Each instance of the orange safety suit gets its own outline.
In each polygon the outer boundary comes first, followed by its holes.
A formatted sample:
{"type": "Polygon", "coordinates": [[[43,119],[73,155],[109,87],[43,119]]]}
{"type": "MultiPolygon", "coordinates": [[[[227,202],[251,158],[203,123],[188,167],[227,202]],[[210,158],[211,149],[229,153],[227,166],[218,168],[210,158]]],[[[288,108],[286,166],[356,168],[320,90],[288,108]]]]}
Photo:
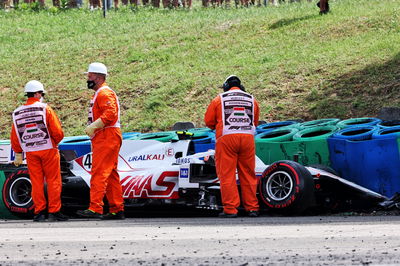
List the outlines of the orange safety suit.
{"type": "MultiPolygon", "coordinates": [[[[91,139],[93,156],[91,173],[90,204],[89,209],[97,213],[103,214],[103,199],[105,194],[109,203],[109,213],[116,213],[124,210],[122,191],[119,175],[117,169],[119,152],[122,142],[122,136],[120,128],[111,126],[119,122],[119,104],[115,93],[110,89],[102,89],[97,95],[92,107],[93,117],[93,122],[100,118],[106,127],[95,132],[95,136],[91,139]]],[[[100,88],[108,85],[105,82],[100,88]]]]}
{"type": "MultiPolygon", "coordinates": [[[[218,95],[210,104],[207,109],[204,120],[207,127],[216,130],[216,148],[215,152],[216,170],[219,180],[223,206],[225,214],[236,214],[240,201],[236,179],[236,168],[237,170],[240,183],[242,203],[246,211],[259,211],[258,200],[256,196],[257,180],[255,173],[255,148],[254,135],[240,133],[223,135],[223,127],[222,114],[221,99],[218,95]]],[[[258,126],[259,114],[258,102],[254,100],[254,126],[258,126]]],[[[233,87],[228,91],[241,90],[237,87],[233,87]]]]}
{"type": "MultiPolygon", "coordinates": [[[[64,135],[60,122],[54,111],[47,105],[46,108],[46,122],[53,148],[37,151],[26,152],[26,157],[28,169],[32,186],[32,191],[31,193],[34,204],[34,213],[37,214],[42,211],[46,210],[48,204],[48,212],[53,213],[59,212],[61,207],[61,197],[62,183],[60,169],[60,155],[57,146],[59,142],[63,139],[64,135]],[[48,203],[46,201],[44,190],[44,184],[45,180],[47,184],[48,203]]],[[[11,133],[11,141],[12,149],[17,153],[24,152],[19,141],[14,124],[13,123],[11,133]]],[[[27,99],[26,105],[32,105],[40,100],[32,97],[27,99]]]]}

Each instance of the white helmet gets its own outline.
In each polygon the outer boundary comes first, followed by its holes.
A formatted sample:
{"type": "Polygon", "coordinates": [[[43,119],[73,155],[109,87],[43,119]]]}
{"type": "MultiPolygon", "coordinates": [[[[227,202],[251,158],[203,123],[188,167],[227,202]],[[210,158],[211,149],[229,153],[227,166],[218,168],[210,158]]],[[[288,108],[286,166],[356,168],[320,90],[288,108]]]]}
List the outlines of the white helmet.
{"type": "Polygon", "coordinates": [[[240,87],[241,83],[241,80],[235,75],[231,75],[229,76],[228,76],[222,86],[225,93],[227,91],[232,87],[240,87]]]}
{"type": "Polygon", "coordinates": [[[42,83],[36,80],[32,80],[27,83],[26,83],[24,92],[27,93],[33,92],[31,93],[37,92],[41,92],[46,93],[46,92],[42,83]]]}
{"type": "Polygon", "coordinates": [[[231,76],[228,76],[224,82],[225,83],[230,81],[231,80],[236,79],[240,82],[241,82],[238,76],[234,75],[229,75],[231,76]]]}
{"type": "Polygon", "coordinates": [[[106,75],[108,75],[107,68],[104,64],[96,62],[89,64],[88,71],[84,73],[86,74],[89,73],[98,73],[106,75]]]}

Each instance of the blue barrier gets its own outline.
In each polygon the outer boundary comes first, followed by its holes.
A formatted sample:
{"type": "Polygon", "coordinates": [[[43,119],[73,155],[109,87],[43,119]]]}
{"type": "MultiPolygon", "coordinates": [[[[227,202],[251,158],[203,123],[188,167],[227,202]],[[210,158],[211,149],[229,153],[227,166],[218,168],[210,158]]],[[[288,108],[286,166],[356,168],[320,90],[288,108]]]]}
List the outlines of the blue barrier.
{"type": "Polygon", "coordinates": [[[194,133],[194,134],[191,139],[194,142],[192,143],[203,144],[207,144],[213,142],[215,142],[215,133],[211,132],[206,132],[202,131],[204,132],[198,132],[194,133]]]}
{"type": "Polygon", "coordinates": [[[201,131],[202,132],[196,131],[198,132],[191,132],[194,133],[194,134],[192,138],[193,145],[194,147],[194,151],[195,153],[207,151],[211,149],[215,149],[215,133],[211,132],[201,131]]]}
{"type": "Polygon", "coordinates": [[[215,142],[212,142],[208,143],[195,143],[194,146],[194,152],[197,153],[201,152],[205,152],[209,150],[215,150],[215,142]]]}
{"type": "Polygon", "coordinates": [[[85,135],[80,136],[66,137],[59,143],[59,150],[74,150],[77,156],[78,157],[79,157],[87,153],[91,152],[91,142],[89,137],[85,135]]]}
{"type": "MultiPolygon", "coordinates": [[[[80,135],[82,136],[77,136],[65,137],[59,144],[59,150],[74,150],[77,156],[78,157],[91,152],[91,142],[89,137],[85,135],[80,135]]],[[[126,133],[122,133],[123,139],[129,139],[135,137],[136,137],[141,134],[138,132],[124,132],[126,133]]]]}
{"type": "Polygon", "coordinates": [[[392,127],[380,128],[373,133],[372,136],[373,139],[392,138],[399,138],[400,136],[400,126],[394,126],[392,127]]]}
{"type": "Polygon", "coordinates": [[[396,137],[379,139],[375,139],[360,141],[353,141],[331,137],[328,140],[329,151],[330,155],[331,167],[343,178],[376,192],[389,197],[393,196],[396,192],[400,192],[400,170],[399,141],[396,137]]]}
{"type": "Polygon", "coordinates": [[[333,134],[334,138],[351,140],[354,141],[367,140],[372,138],[373,133],[379,129],[378,127],[374,126],[356,126],[352,127],[347,127],[333,134]]]}
{"type": "Polygon", "coordinates": [[[388,128],[393,127],[400,126],[400,120],[390,120],[386,121],[382,121],[377,124],[380,128],[388,128]]]}

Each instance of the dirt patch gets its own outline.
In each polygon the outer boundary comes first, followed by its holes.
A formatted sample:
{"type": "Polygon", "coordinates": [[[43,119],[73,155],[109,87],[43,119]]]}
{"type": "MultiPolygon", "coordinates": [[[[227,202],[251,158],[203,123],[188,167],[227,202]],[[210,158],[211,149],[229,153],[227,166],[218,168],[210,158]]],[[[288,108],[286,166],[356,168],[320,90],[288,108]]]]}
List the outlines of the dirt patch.
{"type": "Polygon", "coordinates": [[[9,91],[11,89],[7,87],[3,88],[0,88],[0,93],[5,93],[9,91]]]}

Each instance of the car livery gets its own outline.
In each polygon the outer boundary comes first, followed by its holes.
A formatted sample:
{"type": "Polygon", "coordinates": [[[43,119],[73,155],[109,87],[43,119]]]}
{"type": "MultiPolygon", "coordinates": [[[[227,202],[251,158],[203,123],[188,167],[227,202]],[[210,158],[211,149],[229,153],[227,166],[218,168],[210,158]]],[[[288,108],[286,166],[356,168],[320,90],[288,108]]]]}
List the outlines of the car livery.
{"type": "MultiPolygon", "coordinates": [[[[144,208],[151,205],[158,204],[183,205],[189,207],[216,210],[222,210],[218,178],[215,170],[214,149],[206,152],[194,153],[190,140],[175,140],[168,142],[162,142],[155,140],[123,140],[119,155],[117,170],[120,177],[126,209],[139,207],[144,208]]],[[[364,206],[373,206],[378,202],[385,200],[385,197],[341,178],[324,166],[304,166],[292,161],[279,161],[267,166],[256,156],[256,173],[259,183],[257,192],[262,210],[282,212],[286,214],[300,214],[307,210],[341,210],[345,208],[353,208],[355,202],[361,201],[364,206]]],[[[63,186],[62,193],[62,203],[63,209],[73,210],[87,208],[89,204],[92,154],[88,153],[76,159],[73,151],[62,151],[61,169],[63,186]]],[[[30,195],[30,185],[29,174],[25,166],[15,167],[11,164],[12,160],[12,152],[8,143],[0,145],[2,160],[0,168],[6,178],[2,190],[2,198],[7,209],[15,215],[26,216],[32,215],[33,205],[30,195]]]]}

